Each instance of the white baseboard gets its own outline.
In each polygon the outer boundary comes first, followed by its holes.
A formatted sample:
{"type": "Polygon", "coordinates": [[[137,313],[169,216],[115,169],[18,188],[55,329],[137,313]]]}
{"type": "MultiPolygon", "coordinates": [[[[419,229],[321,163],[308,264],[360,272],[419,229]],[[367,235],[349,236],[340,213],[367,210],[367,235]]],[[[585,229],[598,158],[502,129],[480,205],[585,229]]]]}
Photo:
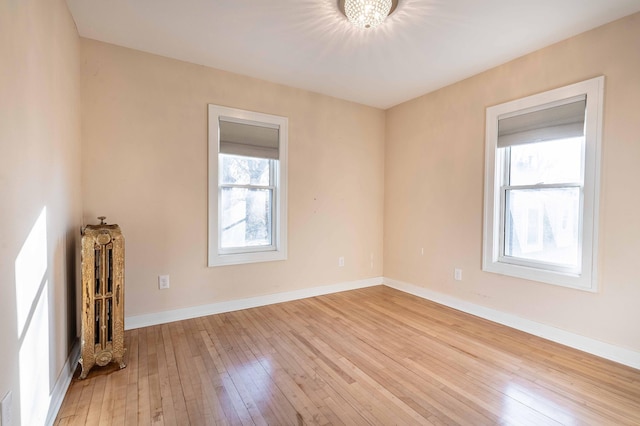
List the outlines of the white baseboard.
{"type": "Polygon", "coordinates": [[[125,329],[127,330],[154,325],[162,324],[181,320],[234,311],[312,297],[373,286],[383,284],[383,277],[377,277],[368,279],[323,286],[261,296],[247,298],[191,307],[155,313],[125,317],[125,329]]]}
{"type": "Polygon", "coordinates": [[[57,379],[51,394],[49,408],[45,425],[51,426],[53,425],[57,416],[78,364],[78,360],[80,355],[80,348],[79,341],[76,340],[66,361],[57,379]]]}
{"type": "Polygon", "coordinates": [[[640,370],[640,353],[550,326],[468,302],[412,284],[388,278],[383,278],[383,282],[387,286],[476,316],[519,330],[610,360],[635,368],[640,370]]]}

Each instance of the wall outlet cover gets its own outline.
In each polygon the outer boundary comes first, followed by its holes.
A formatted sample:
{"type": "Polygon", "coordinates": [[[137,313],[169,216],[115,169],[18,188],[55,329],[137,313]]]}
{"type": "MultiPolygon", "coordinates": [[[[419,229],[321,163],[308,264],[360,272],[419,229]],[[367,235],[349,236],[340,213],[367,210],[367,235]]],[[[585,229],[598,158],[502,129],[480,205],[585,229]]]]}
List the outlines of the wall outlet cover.
{"type": "Polygon", "coordinates": [[[454,271],[454,279],[458,281],[461,281],[462,279],[462,269],[458,268],[455,268],[454,271]]]}
{"type": "Polygon", "coordinates": [[[162,275],[158,276],[158,283],[159,289],[166,289],[170,288],[170,282],[169,275],[162,275]]]}

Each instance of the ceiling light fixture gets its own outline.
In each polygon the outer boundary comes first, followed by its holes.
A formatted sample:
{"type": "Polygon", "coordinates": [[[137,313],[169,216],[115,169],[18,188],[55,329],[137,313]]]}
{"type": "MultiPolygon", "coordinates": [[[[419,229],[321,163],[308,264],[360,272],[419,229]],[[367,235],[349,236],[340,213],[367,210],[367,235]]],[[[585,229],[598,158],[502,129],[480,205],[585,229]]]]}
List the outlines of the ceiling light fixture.
{"type": "Polygon", "coordinates": [[[340,10],[344,13],[350,22],[357,27],[367,29],[376,27],[384,21],[388,15],[394,11],[397,5],[398,0],[338,0],[340,10]]]}

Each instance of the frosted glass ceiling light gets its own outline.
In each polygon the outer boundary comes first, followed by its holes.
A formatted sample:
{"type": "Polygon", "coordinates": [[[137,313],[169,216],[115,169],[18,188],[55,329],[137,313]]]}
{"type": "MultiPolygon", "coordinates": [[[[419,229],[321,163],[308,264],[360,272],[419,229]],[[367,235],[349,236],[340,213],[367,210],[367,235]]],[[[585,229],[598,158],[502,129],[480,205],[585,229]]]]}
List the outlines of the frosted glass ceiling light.
{"type": "Polygon", "coordinates": [[[340,7],[351,23],[358,27],[367,29],[375,27],[382,23],[385,19],[393,10],[397,4],[397,0],[341,0],[339,3],[340,7]]]}

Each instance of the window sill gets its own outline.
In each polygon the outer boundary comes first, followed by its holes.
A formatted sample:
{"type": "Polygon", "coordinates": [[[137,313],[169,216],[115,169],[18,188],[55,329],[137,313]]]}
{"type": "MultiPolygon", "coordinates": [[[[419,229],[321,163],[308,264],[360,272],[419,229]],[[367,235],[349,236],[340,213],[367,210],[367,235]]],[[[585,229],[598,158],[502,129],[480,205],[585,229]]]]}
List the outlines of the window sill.
{"type": "Polygon", "coordinates": [[[540,269],[524,266],[505,263],[494,261],[496,262],[483,262],[483,271],[544,283],[564,287],[595,293],[597,290],[596,282],[592,278],[592,274],[588,274],[584,273],[580,275],[540,269]]]}
{"type": "Polygon", "coordinates": [[[262,251],[246,253],[224,254],[212,254],[209,259],[208,266],[211,267],[246,264],[251,263],[255,263],[275,261],[282,261],[287,259],[287,253],[282,250],[276,250],[272,251],[262,251]]]}

